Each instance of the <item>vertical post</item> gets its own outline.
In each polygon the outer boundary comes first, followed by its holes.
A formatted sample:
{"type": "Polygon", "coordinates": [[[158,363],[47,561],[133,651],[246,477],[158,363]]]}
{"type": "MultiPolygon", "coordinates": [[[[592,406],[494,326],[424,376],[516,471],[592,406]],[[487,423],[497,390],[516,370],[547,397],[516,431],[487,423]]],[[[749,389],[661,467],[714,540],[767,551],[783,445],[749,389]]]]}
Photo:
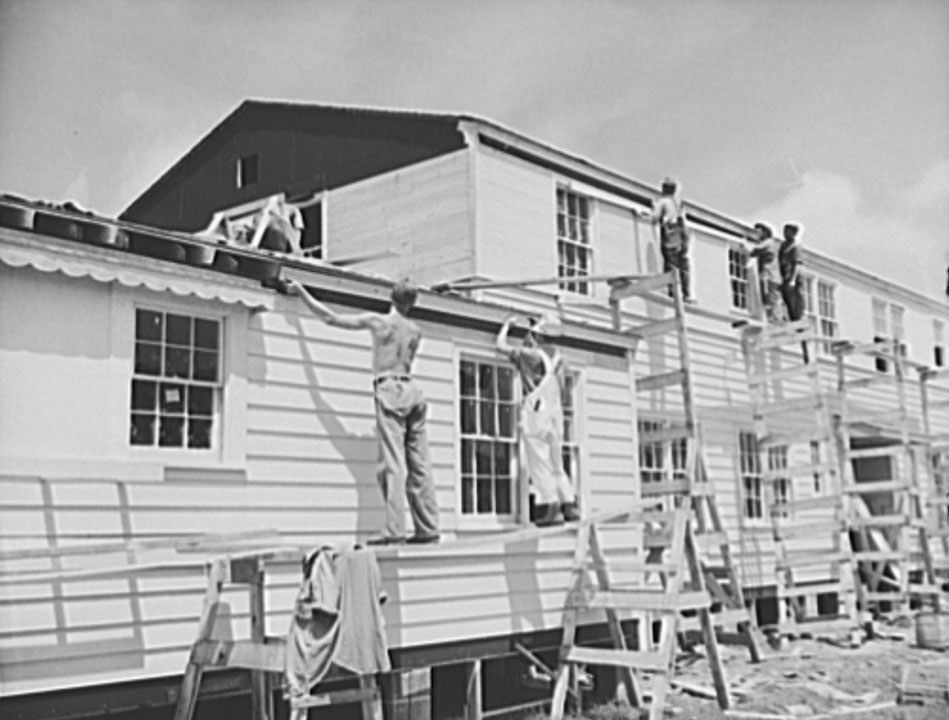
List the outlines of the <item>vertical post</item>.
{"type": "MultiPolygon", "coordinates": [[[[266,622],[264,588],[264,571],[262,565],[258,565],[254,574],[249,583],[249,599],[251,630],[251,638],[254,643],[264,645],[266,637],[266,622]]],[[[273,703],[270,691],[267,672],[263,670],[251,670],[252,720],[273,720],[273,703]]]]}
{"type": "Polygon", "coordinates": [[[463,720],[482,720],[482,661],[478,659],[465,663],[465,675],[466,693],[463,720]]]}
{"type": "Polygon", "coordinates": [[[372,696],[361,701],[361,716],[362,720],[383,720],[382,700],[378,691],[378,685],[374,676],[359,676],[358,683],[361,690],[376,690],[372,696]]]}
{"type": "Polygon", "coordinates": [[[196,641],[192,649],[184,676],[173,720],[192,720],[198,697],[203,669],[201,662],[196,656],[197,649],[204,640],[210,639],[216,619],[221,588],[223,583],[223,567],[220,561],[214,561],[208,565],[208,585],[201,613],[196,641]]]}

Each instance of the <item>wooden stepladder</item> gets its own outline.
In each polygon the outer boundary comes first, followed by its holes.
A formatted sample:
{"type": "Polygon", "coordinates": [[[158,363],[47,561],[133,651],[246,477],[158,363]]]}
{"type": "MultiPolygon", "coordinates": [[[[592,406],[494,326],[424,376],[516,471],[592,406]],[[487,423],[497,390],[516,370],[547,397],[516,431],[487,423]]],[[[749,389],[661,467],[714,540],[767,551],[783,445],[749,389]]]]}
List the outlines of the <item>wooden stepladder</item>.
{"type": "Polygon", "coordinates": [[[938,399],[932,397],[932,384],[940,380],[949,380],[949,368],[937,369],[919,368],[920,395],[925,447],[926,466],[929,482],[927,503],[929,507],[927,530],[927,541],[939,540],[941,558],[932,557],[933,571],[937,581],[944,582],[949,571],[949,432],[937,433],[935,418],[941,410],[942,427],[949,425],[949,400],[945,397],[938,399]]]}
{"type": "Polygon", "coordinates": [[[933,562],[926,524],[926,513],[920,476],[927,471],[926,448],[912,438],[906,383],[908,364],[895,340],[878,340],[867,344],[835,343],[841,421],[838,426],[844,492],[852,497],[850,524],[860,538],[861,546],[854,554],[862,578],[861,599],[864,608],[881,608],[881,603],[887,603],[890,609],[904,614],[909,612],[911,596],[938,603],[938,589],[935,585],[933,562]],[[877,363],[877,372],[857,374],[852,361],[857,356],[869,357],[877,363]],[[877,467],[870,481],[857,481],[854,462],[875,463],[877,467]],[[923,582],[912,582],[916,551],[921,559],[923,582]],[[866,409],[870,402],[875,406],[872,411],[866,409]],[[873,387],[872,396],[864,391],[873,387]]]}
{"type": "MultiPolygon", "coordinates": [[[[641,482],[643,502],[659,501],[666,510],[681,507],[692,510],[690,532],[699,552],[699,566],[712,603],[712,618],[720,642],[746,646],[754,663],[760,661],[761,655],[756,624],[745,603],[740,580],[731,553],[731,546],[717,507],[714,487],[708,475],[694,396],[688,334],[678,272],[670,272],[647,278],[621,279],[612,282],[610,299],[614,329],[628,333],[636,340],[636,349],[629,354],[630,384],[636,394],[637,410],[660,403],[662,421],[642,430],[639,436],[640,455],[664,455],[661,480],[641,482]],[[636,378],[635,354],[645,342],[662,343],[663,355],[668,351],[675,368],[636,378]],[[620,302],[629,297],[643,297],[651,311],[665,307],[665,315],[628,328],[624,327],[620,302]]],[[[693,632],[700,629],[694,616],[683,619],[679,629],[693,632]]]]}
{"type": "Polygon", "coordinates": [[[770,518],[776,553],[774,596],[778,605],[777,634],[822,633],[854,630],[860,624],[855,601],[854,568],[848,533],[849,508],[841,487],[839,447],[835,431],[835,417],[822,386],[817,359],[817,334],[806,319],[781,325],[746,324],[740,331],[756,441],[753,447],[741,448],[756,464],[763,486],[764,505],[770,518]],[[831,611],[820,607],[821,597],[830,599],[831,611]]]}
{"type": "Polygon", "coordinates": [[[558,669],[551,708],[550,720],[562,720],[568,692],[575,683],[577,665],[585,664],[604,665],[619,668],[628,701],[635,707],[648,708],[650,720],[662,720],[664,702],[673,672],[678,629],[681,612],[697,612],[707,649],[711,673],[720,707],[729,708],[729,696],[709,609],[711,604],[690,528],[689,509],[679,508],[670,511],[632,510],[583,521],[579,526],[570,586],[562,620],[563,632],[558,669]],[[599,609],[605,612],[613,648],[580,646],[576,644],[576,632],[581,613],[599,609]],[[642,541],[635,553],[625,544],[624,560],[608,558],[602,536],[606,531],[637,532],[642,541]],[[621,622],[622,615],[635,614],[641,621],[640,648],[628,650],[621,622]],[[610,574],[622,574],[623,580],[618,582],[610,574]],[[645,686],[648,679],[648,702],[645,686]]]}

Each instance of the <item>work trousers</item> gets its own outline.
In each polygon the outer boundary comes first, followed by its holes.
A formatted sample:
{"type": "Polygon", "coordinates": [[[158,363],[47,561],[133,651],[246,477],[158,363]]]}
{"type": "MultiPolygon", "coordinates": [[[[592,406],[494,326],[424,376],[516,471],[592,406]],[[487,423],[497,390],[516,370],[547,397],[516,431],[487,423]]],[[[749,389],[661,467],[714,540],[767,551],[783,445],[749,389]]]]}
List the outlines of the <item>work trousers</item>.
{"type": "Polygon", "coordinates": [[[405,503],[407,498],[416,536],[432,536],[438,534],[438,510],[432,477],[426,427],[427,404],[420,388],[410,379],[383,378],[377,381],[375,389],[375,401],[379,448],[377,478],[386,504],[383,534],[388,537],[403,537],[405,533],[405,503]]]}
{"type": "Polygon", "coordinates": [[[546,397],[527,396],[522,410],[522,434],[526,453],[527,469],[535,494],[535,501],[537,505],[556,503],[571,503],[575,501],[575,494],[569,478],[564,470],[561,454],[563,413],[550,408],[546,397]]]}
{"type": "Polygon", "coordinates": [[[769,322],[776,323],[783,322],[786,315],[783,311],[782,305],[781,286],[778,282],[767,279],[763,279],[760,284],[762,301],[767,318],[769,322]]]}
{"type": "Polygon", "coordinates": [[[679,275],[683,298],[686,299],[690,297],[690,264],[688,252],[689,250],[687,241],[682,241],[678,244],[670,245],[664,242],[661,246],[661,253],[663,261],[663,272],[669,272],[674,269],[678,271],[679,275]]]}
{"type": "Polygon", "coordinates": [[[789,320],[793,322],[801,319],[804,314],[804,307],[803,286],[800,280],[793,284],[787,281],[782,282],[781,292],[788,314],[789,320]]]}

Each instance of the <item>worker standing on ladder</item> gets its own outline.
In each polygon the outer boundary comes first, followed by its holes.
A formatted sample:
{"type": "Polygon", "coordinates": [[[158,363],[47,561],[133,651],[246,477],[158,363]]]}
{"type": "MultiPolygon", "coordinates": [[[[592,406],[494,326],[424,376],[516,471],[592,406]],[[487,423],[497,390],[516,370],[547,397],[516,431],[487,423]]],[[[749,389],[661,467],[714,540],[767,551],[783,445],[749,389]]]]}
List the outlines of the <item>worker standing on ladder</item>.
{"type": "Polygon", "coordinates": [[[799,272],[800,258],[800,249],[797,240],[800,230],[799,226],[791,223],[786,223],[783,228],[783,240],[778,251],[778,257],[781,279],[781,293],[788,312],[789,319],[793,322],[803,318],[804,312],[803,279],[799,272]]]}
{"type": "Polygon", "coordinates": [[[661,185],[662,194],[656,201],[650,218],[653,226],[658,226],[660,251],[663,259],[663,273],[678,270],[684,303],[693,303],[690,292],[689,234],[686,225],[685,211],[680,195],[680,186],[674,179],[666,178],[661,185]]]}
{"type": "Polygon", "coordinates": [[[352,330],[370,330],[373,340],[373,380],[379,447],[378,479],[386,503],[385,526],[381,535],[369,539],[368,544],[431,543],[439,541],[438,510],[431,471],[426,429],[427,404],[421,389],[409,374],[421,340],[421,330],[407,316],[417,299],[417,288],[401,281],[391,291],[392,306],[388,314],[369,313],[339,314],[311,296],[298,281],[290,280],[287,286],[288,295],[298,295],[311,310],[329,325],[352,330]],[[404,514],[406,495],[416,534],[406,539],[404,514]]]}
{"type": "Polygon", "coordinates": [[[550,343],[550,337],[560,331],[560,319],[552,313],[533,323],[521,347],[512,346],[508,340],[508,334],[517,317],[510,316],[501,327],[496,343],[498,350],[509,358],[519,372],[523,391],[521,426],[527,457],[528,472],[536,494],[535,525],[547,526],[580,519],[575,492],[564,468],[561,453],[564,420],[561,395],[565,373],[563,357],[550,343]]]}
{"type": "Polygon", "coordinates": [[[758,245],[749,252],[749,259],[757,259],[760,293],[768,322],[777,323],[784,321],[785,315],[782,311],[781,294],[781,279],[778,258],[779,241],[774,237],[772,229],[764,223],[755,223],[756,238],[758,245]]]}

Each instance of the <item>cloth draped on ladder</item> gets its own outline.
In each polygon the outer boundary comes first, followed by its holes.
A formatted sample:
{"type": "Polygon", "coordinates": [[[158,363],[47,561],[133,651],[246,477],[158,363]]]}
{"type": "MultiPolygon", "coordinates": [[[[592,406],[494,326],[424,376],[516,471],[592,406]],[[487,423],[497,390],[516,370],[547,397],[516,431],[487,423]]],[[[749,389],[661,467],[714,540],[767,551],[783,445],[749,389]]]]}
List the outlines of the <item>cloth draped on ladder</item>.
{"type": "Polygon", "coordinates": [[[359,675],[366,675],[391,670],[381,605],[386,599],[375,554],[370,550],[359,548],[339,550],[324,546],[310,553],[304,563],[304,577],[299,590],[288,633],[285,670],[288,693],[291,698],[305,696],[335,666],[359,675]]]}

